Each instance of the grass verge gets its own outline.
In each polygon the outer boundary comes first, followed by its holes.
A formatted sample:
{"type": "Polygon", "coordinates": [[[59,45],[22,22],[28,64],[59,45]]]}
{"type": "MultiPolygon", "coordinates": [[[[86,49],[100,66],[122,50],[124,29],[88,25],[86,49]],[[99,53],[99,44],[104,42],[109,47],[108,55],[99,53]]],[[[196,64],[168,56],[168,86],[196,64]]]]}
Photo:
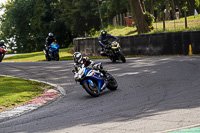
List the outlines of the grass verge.
{"type": "MultiPolygon", "coordinates": [[[[2,62],[30,62],[41,61],[45,61],[46,59],[44,54],[42,50],[41,52],[36,52],[24,54],[14,56],[10,57],[8,57],[4,58],[2,62]]],[[[74,47],[70,47],[68,48],[60,49],[59,53],[60,57],[60,60],[71,60],[73,59],[73,55],[70,53],[68,52],[74,47]]]]}
{"type": "MultiPolygon", "coordinates": [[[[200,30],[200,15],[199,15],[194,18],[194,16],[188,16],[187,19],[187,27],[185,30],[185,19],[184,17],[179,19],[180,20],[169,20],[165,21],[165,31],[163,31],[163,21],[157,22],[153,24],[154,29],[150,32],[146,34],[158,33],[169,32],[185,31],[196,30],[200,30]]],[[[104,30],[107,30],[109,34],[111,34],[115,36],[130,36],[139,34],[137,32],[137,31],[136,27],[118,26],[120,25],[114,26],[110,26],[110,25],[104,30]]],[[[99,36],[101,31],[96,31],[95,35],[92,37],[97,37],[99,36]]]]}
{"type": "Polygon", "coordinates": [[[1,112],[12,109],[17,106],[21,105],[28,102],[34,98],[39,96],[44,93],[45,90],[48,89],[52,88],[52,87],[45,84],[33,81],[25,80],[16,78],[0,76],[0,112],[1,112]]]}

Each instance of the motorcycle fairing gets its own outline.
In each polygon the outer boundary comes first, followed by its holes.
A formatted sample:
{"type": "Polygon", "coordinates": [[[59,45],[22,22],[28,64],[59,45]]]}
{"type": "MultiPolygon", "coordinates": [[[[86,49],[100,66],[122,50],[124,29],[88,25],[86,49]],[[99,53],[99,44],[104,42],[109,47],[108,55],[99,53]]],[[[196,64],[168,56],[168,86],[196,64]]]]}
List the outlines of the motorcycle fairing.
{"type": "Polygon", "coordinates": [[[103,82],[105,81],[103,80],[100,72],[96,71],[91,68],[86,68],[85,70],[85,74],[87,78],[84,80],[83,80],[82,84],[87,81],[88,81],[91,86],[94,86],[92,81],[90,80],[92,79],[98,82],[99,89],[100,91],[104,89],[105,89],[105,88],[107,84],[108,83],[103,82]],[[97,74],[94,72],[99,72],[97,74]]]}

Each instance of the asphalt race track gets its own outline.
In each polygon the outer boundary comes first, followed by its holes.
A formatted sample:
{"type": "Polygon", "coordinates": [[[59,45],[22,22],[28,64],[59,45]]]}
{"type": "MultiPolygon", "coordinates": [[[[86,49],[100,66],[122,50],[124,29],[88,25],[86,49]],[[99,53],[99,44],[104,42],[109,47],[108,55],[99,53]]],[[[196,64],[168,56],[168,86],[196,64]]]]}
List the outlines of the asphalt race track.
{"type": "Polygon", "coordinates": [[[0,75],[7,75],[21,78],[34,79],[48,82],[56,84],[64,88],[67,94],[54,102],[29,113],[16,118],[5,121],[0,123],[0,133],[14,133],[12,132],[29,133],[36,132],[41,133],[45,132],[56,133],[145,133],[164,132],[175,129],[200,124],[200,56],[167,56],[165,57],[146,57],[128,58],[126,63],[116,62],[118,63],[111,63],[109,59],[95,60],[95,62],[102,62],[104,66],[116,79],[119,85],[118,90],[112,92],[106,89],[99,97],[95,98],[89,96],[81,86],[74,81],[72,71],[73,65],[73,61],[45,62],[8,63],[4,62],[0,63],[0,75]]]}

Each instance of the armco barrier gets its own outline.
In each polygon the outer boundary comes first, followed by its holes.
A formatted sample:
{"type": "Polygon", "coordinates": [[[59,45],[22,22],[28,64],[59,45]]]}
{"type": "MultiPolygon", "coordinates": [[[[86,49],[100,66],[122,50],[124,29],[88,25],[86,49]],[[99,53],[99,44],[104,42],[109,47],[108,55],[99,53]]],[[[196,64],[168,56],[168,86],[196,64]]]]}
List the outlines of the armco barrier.
{"type": "MultiPolygon", "coordinates": [[[[120,38],[120,44],[124,55],[188,55],[189,49],[189,44],[193,45],[192,46],[193,54],[200,54],[200,31],[183,31],[185,32],[180,32],[160,33],[153,34],[139,35],[122,37],[118,37],[120,38]]],[[[99,56],[100,50],[100,46],[98,40],[98,38],[76,38],[73,40],[74,50],[78,51],[85,55],[95,56],[99,56]]]]}

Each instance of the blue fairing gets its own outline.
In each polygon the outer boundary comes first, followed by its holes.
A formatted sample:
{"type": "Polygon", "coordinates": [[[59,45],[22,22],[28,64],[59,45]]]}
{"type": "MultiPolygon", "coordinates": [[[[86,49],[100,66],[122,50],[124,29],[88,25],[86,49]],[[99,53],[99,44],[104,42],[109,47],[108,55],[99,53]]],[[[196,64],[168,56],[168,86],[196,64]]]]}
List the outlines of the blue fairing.
{"type": "MultiPolygon", "coordinates": [[[[59,51],[59,47],[60,47],[57,43],[53,42],[50,44],[50,51],[48,52],[52,52],[55,56],[59,51]]],[[[53,58],[55,57],[50,57],[53,58]]]]}
{"type": "MultiPolygon", "coordinates": [[[[98,82],[99,90],[105,89],[101,87],[105,84],[103,83],[105,83],[101,76],[101,74],[96,75],[98,74],[94,74],[94,75],[89,77],[82,81],[82,84],[87,81],[93,86],[93,82],[92,84],[91,79],[98,82]]],[[[87,73],[89,72],[93,69],[91,68],[86,68],[85,71],[85,75],[89,74],[87,73]]]]}
{"type": "Polygon", "coordinates": [[[52,44],[51,42],[50,49],[52,49],[54,51],[60,50],[59,49],[60,46],[56,43],[54,41],[52,44]]]}

